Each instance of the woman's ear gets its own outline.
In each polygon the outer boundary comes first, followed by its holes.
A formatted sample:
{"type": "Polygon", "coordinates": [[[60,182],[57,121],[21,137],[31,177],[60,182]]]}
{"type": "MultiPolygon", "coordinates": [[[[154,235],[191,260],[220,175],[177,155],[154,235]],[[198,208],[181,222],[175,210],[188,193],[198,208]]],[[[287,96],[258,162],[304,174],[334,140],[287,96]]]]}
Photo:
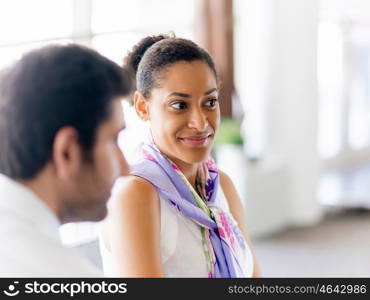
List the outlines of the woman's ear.
{"type": "Polygon", "coordinates": [[[134,106],[137,114],[143,121],[147,121],[150,119],[149,116],[149,103],[147,100],[140,92],[136,91],[135,90],[134,97],[134,106]]]}

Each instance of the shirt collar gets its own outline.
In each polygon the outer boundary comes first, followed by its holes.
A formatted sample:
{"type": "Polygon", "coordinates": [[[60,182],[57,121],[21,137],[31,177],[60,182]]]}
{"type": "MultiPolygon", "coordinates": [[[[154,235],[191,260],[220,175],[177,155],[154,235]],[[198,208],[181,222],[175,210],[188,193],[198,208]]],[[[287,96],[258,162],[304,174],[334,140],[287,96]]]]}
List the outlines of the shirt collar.
{"type": "Polygon", "coordinates": [[[37,227],[41,231],[46,234],[51,238],[60,242],[59,228],[60,224],[59,220],[57,218],[41,199],[39,199],[33,191],[21,184],[4,175],[0,174],[0,208],[1,208],[16,214],[23,219],[37,227]]]}

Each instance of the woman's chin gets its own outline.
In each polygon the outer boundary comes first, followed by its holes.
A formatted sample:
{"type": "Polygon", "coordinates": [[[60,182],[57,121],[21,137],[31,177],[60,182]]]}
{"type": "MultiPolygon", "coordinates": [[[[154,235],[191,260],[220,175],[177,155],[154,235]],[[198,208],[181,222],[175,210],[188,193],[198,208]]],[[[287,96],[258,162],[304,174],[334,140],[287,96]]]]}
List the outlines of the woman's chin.
{"type": "Polygon", "coordinates": [[[210,151],[193,151],[190,153],[182,153],[181,157],[179,157],[179,159],[189,164],[195,164],[203,162],[209,157],[210,153],[210,151]]]}

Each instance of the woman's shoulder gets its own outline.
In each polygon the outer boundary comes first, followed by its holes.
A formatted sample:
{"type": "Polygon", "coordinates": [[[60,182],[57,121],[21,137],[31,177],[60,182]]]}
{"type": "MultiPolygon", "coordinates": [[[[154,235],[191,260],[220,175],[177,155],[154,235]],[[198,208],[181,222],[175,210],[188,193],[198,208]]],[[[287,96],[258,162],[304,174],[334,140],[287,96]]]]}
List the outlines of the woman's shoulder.
{"type": "Polygon", "coordinates": [[[115,206],[126,205],[130,203],[136,206],[141,204],[146,205],[159,201],[159,197],[155,188],[150,182],[140,177],[131,175],[124,178],[121,178],[119,183],[115,190],[115,195],[116,196],[112,197],[113,202],[111,205],[115,206]]]}
{"type": "Polygon", "coordinates": [[[233,187],[233,183],[229,175],[228,175],[224,172],[222,170],[218,170],[218,171],[220,178],[220,183],[221,187],[224,191],[225,188],[227,190],[231,188],[229,187],[233,187]]]}
{"type": "Polygon", "coordinates": [[[220,178],[220,186],[226,199],[227,203],[231,210],[234,206],[235,206],[236,202],[240,201],[236,190],[232,180],[229,175],[224,172],[220,170],[218,170],[220,178]]]}
{"type": "Polygon", "coordinates": [[[122,181],[122,186],[124,189],[128,189],[132,188],[140,190],[141,189],[142,189],[147,192],[150,191],[155,191],[155,187],[147,180],[141,177],[133,175],[129,175],[129,176],[124,177],[122,181]]]}

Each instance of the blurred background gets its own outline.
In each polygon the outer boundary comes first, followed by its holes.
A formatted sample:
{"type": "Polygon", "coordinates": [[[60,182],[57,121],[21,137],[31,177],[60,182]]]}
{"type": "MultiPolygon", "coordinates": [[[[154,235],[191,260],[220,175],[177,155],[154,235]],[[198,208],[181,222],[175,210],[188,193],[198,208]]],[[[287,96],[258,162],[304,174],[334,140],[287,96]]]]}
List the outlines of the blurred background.
{"type": "MultiPolygon", "coordinates": [[[[263,274],[269,277],[370,277],[370,271],[370,1],[366,0],[62,0],[0,0],[0,69],[17,60],[25,51],[51,43],[78,43],[91,47],[120,64],[130,48],[146,35],[173,32],[179,37],[192,39],[208,50],[215,59],[222,82],[221,104],[223,119],[214,152],[220,168],[232,177],[244,204],[248,227],[263,274]]],[[[99,266],[100,262],[97,246],[98,223],[64,224],[61,231],[64,243],[79,248],[99,266]]],[[[123,104],[128,129],[120,135],[120,146],[130,161],[134,160],[137,147],[147,134],[147,129],[127,104],[123,104]]]]}

